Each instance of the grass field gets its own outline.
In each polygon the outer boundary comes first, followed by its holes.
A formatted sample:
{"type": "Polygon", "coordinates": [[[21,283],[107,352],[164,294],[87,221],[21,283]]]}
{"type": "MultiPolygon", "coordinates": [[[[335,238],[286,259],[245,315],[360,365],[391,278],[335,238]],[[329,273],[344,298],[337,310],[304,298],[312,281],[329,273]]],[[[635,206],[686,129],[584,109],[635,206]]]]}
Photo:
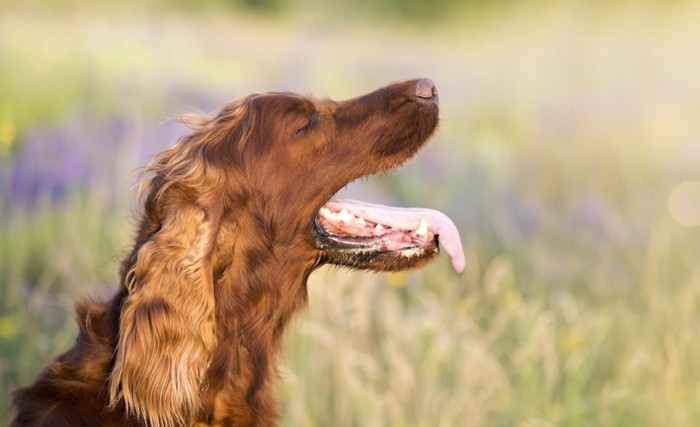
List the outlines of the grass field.
{"type": "Polygon", "coordinates": [[[438,208],[449,214],[460,228],[468,258],[465,274],[455,275],[444,256],[423,270],[396,274],[372,274],[325,268],[310,277],[310,307],[295,319],[288,332],[279,385],[284,426],[515,426],[519,427],[658,426],[700,426],[700,231],[700,61],[700,7],[692,2],[542,2],[470,16],[468,9],[441,22],[381,24],[380,18],[333,16],[331,8],[260,15],[231,10],[166,9],[164,1],[146,7],[91,6],[75,1],[70,9],[2,4],[0,15],[0,425],[8,422],[10,390],[31,380],[50,359],[71,346],[77,332],[71,307],[78,296],[108,297],[117,287],[117,267],[132,238],[136,168],[185,131],[170,119],[178,114],[210,109],[253,91],[290,90],[340,99],[360,94],[392,81],[421,76],[433,77],[439,87],[442,112],[440,131],[426,151],[398,172],[356,183],[348,192],[371,201],[438,208]]]}

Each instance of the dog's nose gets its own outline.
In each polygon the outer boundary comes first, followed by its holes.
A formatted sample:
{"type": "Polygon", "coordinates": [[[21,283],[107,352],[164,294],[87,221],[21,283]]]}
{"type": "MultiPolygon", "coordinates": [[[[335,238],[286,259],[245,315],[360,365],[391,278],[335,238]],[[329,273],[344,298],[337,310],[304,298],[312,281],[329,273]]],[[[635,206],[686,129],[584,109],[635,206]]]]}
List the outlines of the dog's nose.
{"type": "Polygon", "coordinates": [[[415,91],[415,95],[420,98],[428,100],[437,100],[437,90],[433,81],[427,78],[424,78],[417,81],[415,91]]]}

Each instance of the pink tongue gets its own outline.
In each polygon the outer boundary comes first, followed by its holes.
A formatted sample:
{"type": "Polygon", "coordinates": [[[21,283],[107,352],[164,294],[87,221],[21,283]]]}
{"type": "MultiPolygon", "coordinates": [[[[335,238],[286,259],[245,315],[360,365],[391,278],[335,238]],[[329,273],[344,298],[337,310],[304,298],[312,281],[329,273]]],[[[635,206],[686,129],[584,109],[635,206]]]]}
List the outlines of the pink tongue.
{"type": "Polygon", "coordinates": [[[429,231],[438,236],[439,243],[443,250],[450,255],[454,269],[459,273],[463,271],[465,264],[464,252],[458,230],[452,220],[444,214],[436,210],[421,208],[402,208],[390,207],[352,200],[339,200],[326,203],[326,207],[336,212],[344,209],[356,216],[377,223],[389,226],[396,229],[407,230],[415,230],[419,225],[421,219],[427,221],[429,231]]]}

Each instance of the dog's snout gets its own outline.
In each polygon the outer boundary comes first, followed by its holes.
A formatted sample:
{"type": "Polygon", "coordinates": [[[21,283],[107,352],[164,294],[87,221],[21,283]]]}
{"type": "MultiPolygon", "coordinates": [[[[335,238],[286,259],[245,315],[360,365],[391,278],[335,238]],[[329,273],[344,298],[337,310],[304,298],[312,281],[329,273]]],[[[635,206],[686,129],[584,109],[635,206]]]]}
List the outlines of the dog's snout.
{"type": "Polygon", "coordinates": [[[419,98],[427,100],[437,100],[437,90],[435,85],[432,79],[424,78],[417,81],[415,89],[415,95],[419,98]]]}

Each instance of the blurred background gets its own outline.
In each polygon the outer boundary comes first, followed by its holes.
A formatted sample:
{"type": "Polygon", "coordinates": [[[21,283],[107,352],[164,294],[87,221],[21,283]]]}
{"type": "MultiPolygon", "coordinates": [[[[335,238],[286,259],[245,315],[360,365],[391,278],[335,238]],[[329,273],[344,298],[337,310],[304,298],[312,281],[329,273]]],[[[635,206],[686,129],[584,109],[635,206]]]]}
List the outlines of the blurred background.
{"type": "Polygon", "coordinates": [[[441,129],[428,148],[401,170],[355,184],[346,191],[372,202],[438,208],[451,216],[460,229],[467,254],[466,272],[454,274],[445,255],[421,271],[379,275],[326,268],[313,274],[310,283],[310,307],[289,327],[279,386],[283,426],[700,426],[700,229],[700,135],[700,3],[688,0],[497,0],[329,0],[176,0],[172,1],[0,0],[0,425],[8,421],[11,389],[30,382],[47,362],[74,343],[73,303],[80,296],[108,297],[116,290],[118,265],[133,238],[137,168],[186,132],[173,118],[185,113],[210,110],[251,92],[287,90],[342,100],[398,80],[431,76],[439,86],[442,113],[441,129]]]}

